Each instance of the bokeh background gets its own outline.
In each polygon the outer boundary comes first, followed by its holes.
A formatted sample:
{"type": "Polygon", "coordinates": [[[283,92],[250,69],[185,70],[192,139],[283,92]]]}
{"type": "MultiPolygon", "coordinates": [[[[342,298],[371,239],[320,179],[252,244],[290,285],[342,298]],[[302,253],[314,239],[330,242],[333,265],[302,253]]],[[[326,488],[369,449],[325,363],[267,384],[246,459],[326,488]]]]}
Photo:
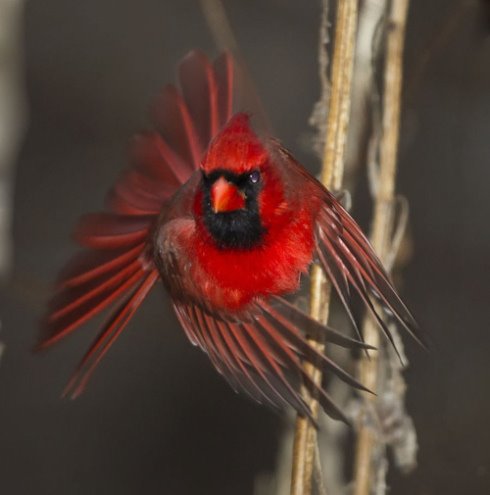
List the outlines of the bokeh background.
{"type": "MultiPolygon", "coordinates": [[[[0,294],[1,341],[6,346],[0,362],[0,490],[6,494],[131,494],[138,493],[252,495],[257,476],[274,470],[283,418],[233,393],[211,367],[206,357],[189,345],[171,313],[163,290],[158,288],[102,364],[85,395],[76,401],[60,400],[59,395],[71,371],[97,329],[91,324],[46,354],[34,355],[30,352],[38,331],[37,325],[58,269],[76,251],[68,236],[78,215],[101,207],[105,192],[126,163],[126,143],[134,132],[147,126],[147,107],[161,85],[174,79],[175,64],[191,48],[200,47],[212,55],[217,52],[197,1],[187,0],[83,0],[27,1],[22,19],[22,73],[28,111],[27,129],[15,165],[13,216],[14,264],[0,294]]],[[[428,356],[408,343],[408,407],[418,431],[420,449],[417,469],[409,475],[390,474],[391,493],[399,495],[490,494],[490,370],[489,357],[490,239],[490,27],[486,2],[450,0],[411,1],[404,72],[412,84],[404,102],[398,190],[410,200],[413,256],[404,271],[402,292],[420,322],[434,337],[437,349],[428,356]],[[441,41],[420,73],[422,58],[444,24],[441,41]],[[442,22],[453,11],[450,26],[442,22]]],[[[225,3],[236,36],[278,135],[313,172],[318,169],[318,161],[304,146],[308,118],[319,91],[317,72],[317,41],[320,1],[251,0],[225,3]]],[[[363,217],[363,203],[354,204],[363,217]]]]}

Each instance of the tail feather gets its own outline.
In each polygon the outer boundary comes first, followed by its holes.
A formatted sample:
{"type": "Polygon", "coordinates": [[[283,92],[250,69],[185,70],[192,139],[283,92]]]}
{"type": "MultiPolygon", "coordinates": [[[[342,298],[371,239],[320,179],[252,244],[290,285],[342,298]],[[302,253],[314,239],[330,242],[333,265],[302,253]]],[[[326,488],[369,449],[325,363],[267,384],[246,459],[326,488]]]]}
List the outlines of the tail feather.
{"type": "Polygon", "coordinates": [[[241,389],[246,391],[253,398],[262,403],[267,401],[262,391],[254,384],[250,384],[243,377],[243,373],[249,373],[246,367],[247,360],[241,362],[237,361],[235,356],[239,355],[243,355],[241,350],[226,331],[217,324],[213,318],[199,307],[193,305],[192,310],[199,323],[199,329],[197,330],[202,336],[205,342],[205,351],[215,367],[228,382],[237,393],[241,389]]]}
{"type": "Polygon", "coordinates": [[[248,383],[253,385],[263,398],[262,402],[266,403],[275,408],[279,405],[285,405],[286,403],[282,395],[271,382],[265,365],[254,352],[249,343],[245,338],[242,331],[237,325],[224,321],[217,321],[217,325],[221,328],[222,335],[228,335],[229,341],[233,342],[245,359],[241,360],[241,366],[244,371],[248,383]],[[259,379],[255,378],[258,374],[259,379]]]}
{"type": "Polygon", "coordinates": [[[255,351],[255,355],[258,356],[263,364],[265,378],[270,386],[279,393],[284,404],[285,405],[289,404],[302,414],[307,416],[313,421],[310,409],[305,402],[300,392],[300,388],[298,385],[301,381],[300,376],[301,374],[298,367],[289,369],[285,362],[285,356],[276,348],[272,347],[260,333],[256,332],[254,327],[247,323],[243,323],[244,332],[253,344],[255,351]],[[295,375],[291,378],[291,372],[295,375]],[[269,378],[274,376],[274,379],[269,378]]]}
{"type": "Polygon", "coordinates": [[[284,325],[291,329],[300,328],[307,334],[323,334],[326,340],[339,346],[350,349],[374,349],[361,341],[349,337],[341,333],[330,327],[325,326],[320,323],[301,311],[296,307],[283,298],[275,296],[267,306],[267,311],[275,318],[284,325]]]}
{"type": "MultiPolygon", "coordinates": [[[[263,305],[264,318],[258,320],[259,324],[266,329],[271,336],[277,340],[280,337],[277,333],[280,329],[284,338],[294,346],[299,355],[311,362],[316,363],[323,368],[332,372],[349,385],[360,390],[367,391],[369,390],[327,356],[319,352],[309,345],[305,338],[297,328],[302,328],[306,333],[307,331],[304,326],[296,326],[287,315],[291,314],[291,308],[288,302],[281,298],[276,298],[276,304],[279,303],[278,310],[267,304],[263,305]]],[[[326,340],[335,344],[352,348],[362,347],[361,343],[354,340],[349,340],[349,344],[345,341],[341,341],[340,345],[335,334],[333,340],[327,332],[326,340]]],[[[294,309],[299,313],[302,313],[296,308],[294,309]]],[[[326,330],[322,326],[324,335],[326,330]]]]}
{"type": "MultiPolygon", "coordinates": [[[[298,371],[310,393],[318,397],[321,405],[330,416],[348,423],[348,420],[341,410],[333,401],[322,386],[316,384],[305,370],[299,359],[300,357],[310,362],[320,363],[328,358],[310,346],[308,344],[301,335],[291,334],[286,340],[284,337],[272,323],[263,318],[259,318],[258,323],[263,332],[274,340],[279,353],[282,354],[285,361],[284,366],[298,371]]],[[[337,367],[343,372],[345,382],[357,388],[365,388],[344,371],[337,367]]],[[[309,408],[305,403],[306,410],[302,412],[311,418],[314,424],[309,408]]]]}
{"type": "MultiPolygon", "coordinates": [[[[236,367],[231,360],[229,352],[213,323],[212,319],[205,312],[200,310],[200,308],[195,308],[200,322],[200,326],[206,329],[212,343],[207,352],[213,364],[221,375],[226,377],[229,374],[234,374],[236,367]]],[[[234,390],[237,391],[236,385],[236,381],[232,380],[234,390]]]]}
{"type": "MultiPolygon", "coordinates": [[[[250,372],[247,366],[248,359],[236,341],[231,335],[223,322],[219,322],[215,320],[208,315],[205,315],[205,321],[211,340],[204,345],[214,348],[213,341],[221,343],[218,348],[221,352],[213,358],[221,367],[224,378],[231,384],[235,391],[243,390],[251,397],[260,403],[266,403],[272,405],[270,400],[256,384],[250,381],[250,372]]],[[[207,334],[203,327],[203,336],[207,334]]]]}
{"type": "Polygon", "coordinates": [[[318,397],[320,403],[329,414],[335,418],[348,422],[347,418],[333,401],[322,385],[314,383],[304,369],[304,361],[316,364],[323,369],[333,372],[346,383],[358,389],[366,391],[367,389],[348,373],[341,368],[330,358],[312,347],[303,334],[303,329],[307,332],[319,327],[325,334],[328,341],[350,348],[367,348],[362,343],[326,329],[280,297],[272,297],[270,301],[260,300],[245,313],[238,316],[214,311],[204,304],[197,302],[174,301],[177,313],[192,341],[200,346],[208,355],[215,367],[235,390],[241,390],[257,401],[273,408],[281,407],[288,404],[307,417],[314,423],[311,411],[302,396],[301,387],[303,383],[311,393],[318,397]]]}

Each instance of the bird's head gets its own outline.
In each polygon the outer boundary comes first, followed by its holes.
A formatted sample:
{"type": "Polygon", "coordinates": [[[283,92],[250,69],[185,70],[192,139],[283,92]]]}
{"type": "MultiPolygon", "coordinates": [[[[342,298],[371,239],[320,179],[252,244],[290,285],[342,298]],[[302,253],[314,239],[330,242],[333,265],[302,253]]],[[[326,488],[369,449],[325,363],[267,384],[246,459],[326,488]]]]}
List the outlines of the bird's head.
{"type": "Polygon", "coordinates": [[[235,115],[211,142],[201,164],[202,179],[197,208],[197,212],[207,230],[211,235],[219,248],[249,249],[261,243],[265,234],[284,203],[284,197],[278,172],[271,162],[270,155],[265,146],[252,129],[248,114],[240,113],[235,115]]]}

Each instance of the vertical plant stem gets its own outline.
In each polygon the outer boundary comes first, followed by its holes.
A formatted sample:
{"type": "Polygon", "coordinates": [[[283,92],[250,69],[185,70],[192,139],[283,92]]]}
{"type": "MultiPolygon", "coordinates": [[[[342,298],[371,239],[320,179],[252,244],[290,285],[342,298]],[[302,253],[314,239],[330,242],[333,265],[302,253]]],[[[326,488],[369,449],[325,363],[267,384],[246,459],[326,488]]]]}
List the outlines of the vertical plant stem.
{"type": "Polygon", "coordinates": [[[0,279],[6,279],[10,274],[12,267],[13,241],[11,229],[13,204],[14,169],[21,141],[25,127],[26,113],[26,103],[23,90],[23,44],[24,0],[0,0],[0,279]]]}
{"type": "MultiPolygon", "coordinates": [[[[397,154],[400,120],[402,73],[402,60],[405,30],[409,0],[392,0],[389,14],[384,79],[383,111],[382,120],[382,134],[380,144],[380,162],[378,186],[376,191],[374,215],[371,231],[371,241],[375,250],[383,262],[390,250],[391,234],[393,223],[393,212],[397,154]]],[[[365,414],[375,409],[377,397],[366,393],[365,397],[366,405],[364,417],[362,417],[356,445],[356,458],[354,470],[355,485],[354,495],[370,495],[373,481],[373,453],[377,440],[376,433],[370,426],[366,420],[365,414]]],[[[378,391],[379,354],[375,353],[362,358],[360,366],[360,381],[371,390],[378,391]]],[[[380,340],[379,330],[371,318],[367,317],[363,326],[364,339],[369,344],[379,348],[380,340]]]]}
{"type": "MultiPolygon", "coordinates": [[[[345,145],[349,120],[350,94],[356,33],[358,5],[356,0],[342,0],[338,2],[335,28],[334,47],[331,76],[331,86],[321,178],[324,185],[330,189],[340,190],[342,183],[345,145]]],[[[308,419],[298,415],[295,426],[295,432],[291,484],[291,495],[310,495],[312,487],[312,474],[314,469],[317,440],[317,431],[308,419]]],[[[331,287],[319,266],[314,264],[311,273],[310,300],[310,316],[325,324],[328,319],[331,287]]],[[[320,385],[322,380],[322,370],[313,363],[305,363],[305,369],[315,383],[320,385]]],[[[312,412],[314,419],[318,416],[319,401],[303,387],[303,395],[312,412]]],[[[320,335],[312,335],[308,337],[309,344],[320,352],[324,352],[324,343],[320,335]]]]}

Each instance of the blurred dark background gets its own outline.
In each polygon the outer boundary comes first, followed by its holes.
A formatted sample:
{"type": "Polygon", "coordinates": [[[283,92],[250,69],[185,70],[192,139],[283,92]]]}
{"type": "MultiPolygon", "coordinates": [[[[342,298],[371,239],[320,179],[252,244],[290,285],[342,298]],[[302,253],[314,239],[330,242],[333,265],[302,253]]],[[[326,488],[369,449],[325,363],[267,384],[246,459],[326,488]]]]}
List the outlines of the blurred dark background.
{"type": "MultiPolygon", "coordinates": [[[[50,285],[60,267],[76,249],[68,237],[78,215],[101,207],[106,190],[126,163],[126,142],[136,130],[146,127],[148,102],[163,84],[174,79],[175,63],[192,47],[200,47],[212,55],[217,53],[197,1],[185,0],[87,0],[80,2],[47,0],[26,2],[24,21],[25,78],[29,113],[28,128],[16,166],[13,234],[15,262],[12,279],[1,291],[1,339],[6,347],[0,363],[0,490],[6,494],[126,494],[143,493],[252,495],[256,476],[274,469],[283,419],[232,392],[210,366],[206,357],[189,345],[170,312],[163,290],[158,288],[101,365],[87,392],[75,402],[58,398],[68,376],[94,334],[95,324],[86,327],[48,353],[34,356],[31,352],[50,285]]],[[[490,199],[490,28],[484,2],[433,1],[413,0],[410,8],[405,63],[406,80],[419,71],[422,56],[451,9],[457,13],[452,26],[411,88],[404,105],[398,188],[410,201],[414,254],[404,273],[403,294],[424,327],[434,336],[438,348],[428,356],[409,344],[408,407],[417,428],[420,446],[417,470],[407,476],[390,475],[391,494],[490,494],[490,376],[489,353],[490,199]]],[[[317,171],[318,160],[301,145],[313,104],[318,99],[317,42],[320,2],[254,0],[225,3],[237,38],[278,135],[312,171],[317,171]]]]}

